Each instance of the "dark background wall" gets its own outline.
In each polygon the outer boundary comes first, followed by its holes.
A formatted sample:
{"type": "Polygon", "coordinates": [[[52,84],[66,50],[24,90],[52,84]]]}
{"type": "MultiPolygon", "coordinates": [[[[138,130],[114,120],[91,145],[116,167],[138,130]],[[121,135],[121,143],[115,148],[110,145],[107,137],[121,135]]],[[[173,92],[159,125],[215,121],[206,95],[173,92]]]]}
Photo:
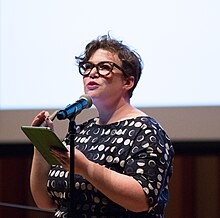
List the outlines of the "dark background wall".
{"type": "MultiPolygon", "coordinates": [[[[196,141],[192,142],[187,141],[183,142],[173,142],[175,148],[176,154],[174,162],[174,173],[170,185],[170,200],[166,208],[166,218],[220,218],[220,210],[219,206],[220,200],[220,141],[206,142],[200,142],[196,141]]],[[[0,202],[7,203],[7,205],[0,205],[0,217],[5,218],[11,217],[20,218],[35,218],[40,217],[47,218],[52,217],[53,213],[47,212],[37,211],[32,197],[30,192],[29,177],[33,152],[33,145],[26,143],[20,143],[16,144],[0,144],[0,202]],[[17,206],[21,207],[21,205],[32,207],[28,209],[20,208],[16,208],[17,206]]]]}

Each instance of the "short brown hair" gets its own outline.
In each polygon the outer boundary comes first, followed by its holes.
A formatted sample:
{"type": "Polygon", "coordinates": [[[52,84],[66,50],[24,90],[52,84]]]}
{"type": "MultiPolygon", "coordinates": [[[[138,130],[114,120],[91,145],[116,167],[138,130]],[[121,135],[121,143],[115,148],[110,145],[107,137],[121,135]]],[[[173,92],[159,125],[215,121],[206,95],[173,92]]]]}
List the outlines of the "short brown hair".
{"type": "Polygon", "coordinates": [[[79,64],[83,62],[87,62],[90,58],[95,52],[95,51],[99,49],[103,49],[113,53],[117,54],[122,63],[122,68],[126,77],[133,76],[134,76],[134,85],[130,91],[129,92],[129,96],[131,99],[134,90],[140,78],[142,71],[143,67],[143,63],[139,54],[136,52],[132,50],[126,45],[121,42],[123,41],[119,41],[110,37],[110,35],[102,35],[104,36],[100,36],[86,45],[84,53],[77,57],[75,57],[77,61],[78,65],[79,64]]]}

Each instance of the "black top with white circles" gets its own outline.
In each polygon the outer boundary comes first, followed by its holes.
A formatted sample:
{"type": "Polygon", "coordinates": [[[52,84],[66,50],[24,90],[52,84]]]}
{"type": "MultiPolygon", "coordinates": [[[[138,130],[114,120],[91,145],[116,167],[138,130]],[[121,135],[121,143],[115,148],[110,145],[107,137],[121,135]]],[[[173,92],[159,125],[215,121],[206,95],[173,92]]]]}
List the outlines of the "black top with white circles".
{"type": "MultiPolygon", "coordinates": [[[[142,213],[133,213],[114,203],[87,181],[79,175],[75,175],[74,181],[75,183],[75,192],[74,197],[76,217],[93,218],[100,218],[139,217],[145,217],[147,218],[158,217],[162,218],[165,205],[168,199],[168,186],[169,180],[172,174],[172,161],[174,154],[173,147],[169,138],[159,124],[152,118],[148,116],[140,116],[142,117],[132,118],[107,125],[96,125],[96,118],[92,119],[77,127],[75,139],[76,147],[84,153],[86,157],[94,162],[123,174],[131,176],[140,183],[150,202],[150,210],[142,213]]],[[[61,166],[52,166],[50,171],[47,185],[49,194],[53,200],[57,203],[59,208],[56,212],[54,217],[68,217],[68,206],[70,202],[69,185],[69,172],[64,170],[61,166]]],[[[64,140],[66,144],[69,144],[68,134],[64,140]]]]}

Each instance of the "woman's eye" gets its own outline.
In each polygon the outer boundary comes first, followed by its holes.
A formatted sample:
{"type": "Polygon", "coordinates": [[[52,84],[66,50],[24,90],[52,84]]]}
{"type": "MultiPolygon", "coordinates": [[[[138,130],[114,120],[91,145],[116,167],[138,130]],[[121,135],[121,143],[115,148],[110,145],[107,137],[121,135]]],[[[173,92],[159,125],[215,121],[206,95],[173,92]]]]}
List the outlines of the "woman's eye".
{"type": "Polygon", "coordinates": [[[85,71],[92,69],[92,65],[90,64],[84,64],[83,67],[85,71]]]}
{"type": "Polygon", "coordinates": [[[112,68],[110,64],[104,63],[100,65],[99,64],[99,69],[102,70],[111,71],[111,67],[112,68]]]}

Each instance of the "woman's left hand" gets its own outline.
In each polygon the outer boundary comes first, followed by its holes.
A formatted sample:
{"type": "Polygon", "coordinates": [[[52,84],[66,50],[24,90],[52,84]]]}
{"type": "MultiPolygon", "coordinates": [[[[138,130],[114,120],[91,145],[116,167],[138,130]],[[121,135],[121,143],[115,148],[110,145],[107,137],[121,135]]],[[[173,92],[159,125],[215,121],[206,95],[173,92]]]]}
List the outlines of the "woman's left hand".
{"type": "MultiPolygon", "coordinates": [[[[88,163],[89,161],[82,152],[75,148],[74,149],[74,171],[76,174],[83,175],[83,174],[87,169],[88,163]]],[[[62,150],[55,147],[51,147],[50,150],[50,151],[52,154],[61,164],[67,171],[70,171],[70,152],[67,152],[62,150]]],[[[69,146],[67,146],[67,147],[69,151],[69,146]]]]}
{"type": "Polygon", "coordinates": [[[58,148],[52,146],[50,149],[50,151],[55,158],[59,161],[64,168],[68,171],[70,170],[70,152],[65,151],[58,148]]]}

